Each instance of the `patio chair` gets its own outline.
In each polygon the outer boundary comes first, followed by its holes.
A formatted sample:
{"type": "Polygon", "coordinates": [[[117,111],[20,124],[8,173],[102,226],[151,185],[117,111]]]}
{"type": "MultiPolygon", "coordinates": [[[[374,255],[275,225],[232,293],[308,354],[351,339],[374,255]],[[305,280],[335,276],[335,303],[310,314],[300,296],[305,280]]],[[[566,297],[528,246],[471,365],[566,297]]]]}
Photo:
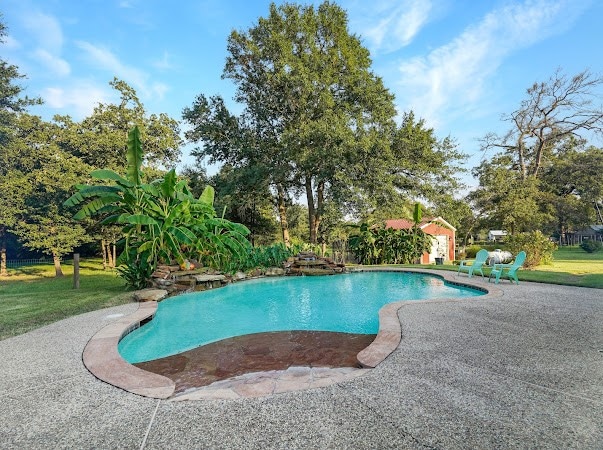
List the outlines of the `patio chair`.
{"type": "Polygon", "coordinates": [[[520,284],[517,276],[517,272],[522,266],[525,261],[526,257],[526,252],[521,250],[517,255],[513,263],[507,264],[495,264],[493,268],[490,273],[488,282],[494,275],[495,279],[495,283],[498,284],[501,277],[505,277],[509,279],[512,283],[514,279],[517,284],[520,284]]]}
{"type": "Polygon", "coordinates": [[[487,250],[482,249],[477,252],[475,260],[469,260],[471,261],[463,260],[461,261],[458,269],[457,276],[462,272],[467,272],[468,277],[472,277],[474,273],[479,272],[483,278],[484,276],[482,268],[488,258],[489,254],[487,250]]]}

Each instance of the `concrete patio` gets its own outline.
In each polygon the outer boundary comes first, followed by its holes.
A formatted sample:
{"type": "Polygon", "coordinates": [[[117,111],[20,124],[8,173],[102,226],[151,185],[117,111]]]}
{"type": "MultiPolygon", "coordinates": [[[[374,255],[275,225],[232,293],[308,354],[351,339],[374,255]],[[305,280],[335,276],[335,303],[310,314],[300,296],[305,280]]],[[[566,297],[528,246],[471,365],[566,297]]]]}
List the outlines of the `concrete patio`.
{"type": "Polygon", "coordinates": [[[96,379],[82,364],[82,350],[93,334],[119,317],[136,311],[136,303],[80,315],[17,337],[0,341],[0,447],[4,449],[67,448],[143,448],[147,449],[182,448],[556,448],[603,449],[603,290],[525,283],[518,285],[501,283],[502,297],[448,302],[415,302],[402,307],[398,314],[402,327],[402,340],[397,350],[375,369],[365,370],[363,375],[330,386],[263,397],[228,400],[172,401],[146,398],[121,390],[96,379]]]}

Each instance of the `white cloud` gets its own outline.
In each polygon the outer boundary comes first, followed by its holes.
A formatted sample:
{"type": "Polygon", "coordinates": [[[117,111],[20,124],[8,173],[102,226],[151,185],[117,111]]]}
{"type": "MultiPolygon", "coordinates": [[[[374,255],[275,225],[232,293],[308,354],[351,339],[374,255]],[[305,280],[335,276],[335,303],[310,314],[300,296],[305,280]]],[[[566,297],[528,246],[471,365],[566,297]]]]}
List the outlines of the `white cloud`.
{"type": "Polygon", "coordinates": [[[21,48],[21,43],[9,35],[7,35],[2,37],[2,45],[5,49],[10,50],[15,50],[21,48]]]}
{"type": "Polygon", "coordinates": [[[166,85],[162,83],[154,83],[152,87],[152,92],[155,97],[157,97],[157,99],[162,100],[167,92],[169,91],[169,87],[166,85]]]}
{"type": "Polygon", "coordinates": [[[85,54],[90,61],[96,66],[125,81],[130,84],[145,97],[158,96],[160,99],[167,90],[167,86],[157,83],[149,86],[149,75],[140,69],[130,66],[121,62],[117,56],[107,49],[84,41],[79,41],[75,43],[85,54]]]}
{"type": "Polygon", "coordinates": [[[379,0],[381,1],[364,3],[358,12],[362,19],[362,24],[359,24],[361,36],[366,39],[371,52],[392,52],[410,44],[414,38],[429,20],[429,14],[432,9],[432,3],[428,0],[379,0]]]}
{"type": "Polygon", "coordinates": [[[43,90],[42,97],[47,107],[54,108],[60,110],[65,110],[65,112],[58,111],[60,113],[67,113],[73,116],[74,120],[79,120],[91,114],[98,103],[108,103],[111,99],[111,94],[107,89],[90,82],[78,82],[68,87],[50,87],[43,90]]]}
{"type": "Polygon", "coordinates": [[[541,0],[528,0],[522,3],[510,4],[487,14],[477,25],[468,28],[451,42],[430,52],[427,56],[413,58],[400,64],[401,79],[396,94],[398,102],[402,104],[406,111],[410,108],[429,121],[430,126],[435,126],[445,117],[471,110],[484,94],[484,84],[494,74],[508,56],[520,49],[528,47],[568,28],[583,10],[578,2],[541,0]]]}
{"type": "Polygon", "coordinates": [[[173,66],[171,62],[170,61],[170,54],[166,51],[163,52],[162,58],[153,62],[153,66],[158,69],[163,70],[167,70],[173,68],[173,66]]]}
{"type": "Polygon", "coordinates": [[[62,29],[58,20],[53,16],[34,10],[23,16],[23,22],[25,27],[29,34],[33,38],[35,50],[28,54],[38,63],[42,65],[49,73],[55,76],[66,76],[70,74],[71,68],[68,62],[61,56],[64,44],[64,38],[62,29]]]}
{"type": "Polygon", "coordinates": [[[60,76],[66,76],[70,74],[71,70],[70,65],[63,59],[54,55],[47,51],[39,48],[33,54],[36,60],[44,65],[54,74],[60,76]]]}
{"type": "Polygon", "coordinates": [[[55,17],[36,11],[29,11],[23,18],[25,27],[27,28],[30,34],[36,38],[38,46],[54,54],[60,54],[64,42],[63,33],[59,22],[55,17]]]}

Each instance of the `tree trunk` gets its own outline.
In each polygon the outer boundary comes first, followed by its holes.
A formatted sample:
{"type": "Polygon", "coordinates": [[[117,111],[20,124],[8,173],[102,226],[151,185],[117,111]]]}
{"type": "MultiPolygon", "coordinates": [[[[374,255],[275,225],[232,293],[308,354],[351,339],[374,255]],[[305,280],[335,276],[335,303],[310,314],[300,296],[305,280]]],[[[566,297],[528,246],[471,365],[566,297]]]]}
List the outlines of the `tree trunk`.
{"type": "Polygon", "coordinates": [[[3,229],[0,229],[0,276],[4,277],[8,275],[7,268],[6,245],[6,238],[3,229]]]}
{"type": "Polygon", "coordinates": [[[322,219],[322,213],[324,206],[324,181],[320,181],[317,185],[317,203],[316,208],[314,212],[314,224],[313,222],[314,228],[313,233],[315,237],[315,241],[313,241],[314,244],[318,242],[318,235],[319,227],[321,223],[322,219]]]}
{"type": "Polygon", "coordinates": [[[278,209],[280,221],[283,240],[284,244],[288,247],[290,244],[290,240],[288,228],[287,214],[286,210],[285,197],[285,192],[283,186],[279,183],[277,186],[277,197],[278,209]]]}
{"type": "Polygon", "coordinates": [[[603,224],[603,215],[601,211],[601,208],[599,208],[598,201],[594,201],[596,213],[598,220],[599,223],[603,224]]]}
{"type": "Polygon", "coordinates": [[[317,187],[316,205],[314,204],[314,200],[311,177],[307,175],[305,185],[308,204],[309,223],[310,231],[310,244],[318,244],[318,232],[322,217],[322,213],[324,206],[324,181],[317,182],[317,187]]]}
{"type": "Polygon", "coordinates": [[[116,260],[117,260],[116,255],[116,243],[114,239],[112,244],[113,246],[113,258],[112,258],[110,267],[113,269],[115,268],[117,263],[116,260]]]}
{"type": "Polygon", "coordinates": [[[106,240],[103,238],[101,241],[102,254],[103,262],[103,270],[107,270],[107,259],[106,244],[106,240]]]}
{"type": "Polygon", "coordinates": [[[315,206],[313,193],[311,176],[306,174],[305,183],[305,187],[307,199],[308,209],[308,214],[310,237],[310,243],[315,244],[317,243],[317,229],[315,226],[316,215],[315,214],[316,210],[315,206]]]}
{"type": "Polygon", "coordinates": [[[106,240],[105,245],[105,252],[106,250],[108,268],[112,269],[113,267],[114,269],[114,259],[112,253],[111,242],[106,240]]]}
{"type": "Polygon", "coordinates": [[[60,256],[55,254],[53,254],[53,259],[55,271],[55,277],[63,277],[64,275],[62,271],[60,259],[60,256]]]}
{"type": "Polygon", "coordinates": [[[0,252],[0,276],[4,277],[8,275],[7,268],[7,261],[5,243],[3,238],[2,241],[0,252]]]}

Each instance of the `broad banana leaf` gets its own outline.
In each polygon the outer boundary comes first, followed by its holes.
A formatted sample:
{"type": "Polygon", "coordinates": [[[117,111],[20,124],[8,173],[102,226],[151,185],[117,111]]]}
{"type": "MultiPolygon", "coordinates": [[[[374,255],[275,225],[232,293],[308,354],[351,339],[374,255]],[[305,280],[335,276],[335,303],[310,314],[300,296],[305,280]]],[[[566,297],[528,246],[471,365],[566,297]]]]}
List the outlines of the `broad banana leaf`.
{"type": "Polygon", "coordinates": [[[140,186],[142,178],[141,168],[143,160],[142,144],[140,138],[140,132],[138,126],[136,126],[128,133],[127,154],[128,167],[127,170],[128,180],[132,183],[140,186]]]}

